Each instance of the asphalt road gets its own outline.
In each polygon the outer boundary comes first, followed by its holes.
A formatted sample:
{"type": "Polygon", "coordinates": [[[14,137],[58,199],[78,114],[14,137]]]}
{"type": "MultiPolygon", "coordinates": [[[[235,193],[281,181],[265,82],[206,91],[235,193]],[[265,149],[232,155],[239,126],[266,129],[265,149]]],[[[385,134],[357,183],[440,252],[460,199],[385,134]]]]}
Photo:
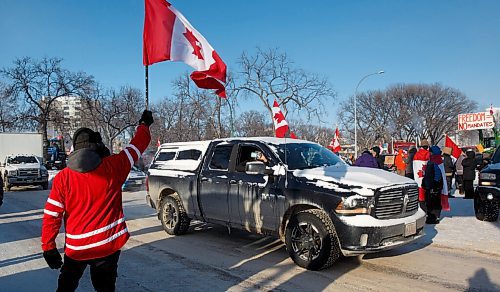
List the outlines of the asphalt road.
{"type": "MultiPolygon", "coordinates": [[[[144,203],[145,192],[124,193],[123,198],[128,227],[132,234],[121,255],[117,283],[117,291],[220,291],[265,290],[288,291],[445,291],[500,291],[500,252],[499,248],[500,222],[491,223],[478,221],[467,211],[460,216],[445,218],[438,227],[426,226],[426,237],[413,244],[387,252],[359,257],[341,259],[332,268],[318,272],[308,271],[298,267],[289,259],[282,243],[274,238],[255,235],[235,230],[229,234],[227,228],[192,221],[188,234],[176,237],[168,235],[162,230],[153,210],[144,203]],[[481,238],[481,229],[488,233],[481,238]]],[[[48,268],[41,255],[40,244],[41,220],[48,191],[34,190],[6,192],[4,204],[0,209],[0,291],[55,291],[58,272],[48,268]]],[[[93,291],[87,270],[80,283],[79,291],[93,291]]],[[[63,233],[58,236],[58,246],[63,247],[63,233]]]]}

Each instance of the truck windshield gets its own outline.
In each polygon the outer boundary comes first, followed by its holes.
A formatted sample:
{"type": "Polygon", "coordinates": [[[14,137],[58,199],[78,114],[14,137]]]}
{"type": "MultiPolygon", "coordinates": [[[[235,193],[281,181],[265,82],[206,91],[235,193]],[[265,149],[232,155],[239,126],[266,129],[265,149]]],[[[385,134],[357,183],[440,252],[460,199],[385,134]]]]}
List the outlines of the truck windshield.
{"type": "Polygon", "coordinates": [[[498,148],[497,149],[493,157],[492,162],[493,163],[500,163],[500,147],[498,148]]]}
{"type": "Polygon", "coordinates": [[[288,169],[292,170],[299,169],[304,169],[341,164],[346,164],[338,156],[331,151],[317,144],[309,143],[291,143],[287,144],[282,144],[278,146],[278,155],[283,162],[288,165],[288,169]]]}
{"type": "Polygon", "coordinates": [[[38,162],[34,156],[15,156],[17,157],[12,157],[8,158],[8,163],[10,164],[14,164],[33,163],[38,163],[38,162]]]}

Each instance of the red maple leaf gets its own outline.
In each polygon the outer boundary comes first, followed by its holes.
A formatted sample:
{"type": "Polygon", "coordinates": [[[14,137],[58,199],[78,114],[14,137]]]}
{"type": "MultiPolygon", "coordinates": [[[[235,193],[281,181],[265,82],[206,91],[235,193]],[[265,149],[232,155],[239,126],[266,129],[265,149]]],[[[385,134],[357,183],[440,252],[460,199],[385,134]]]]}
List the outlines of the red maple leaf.
{"type": "Polygon", "coordinates": [[[280,111],[276,113],[273,118],[278,122],[276,123],[279,123],[284,120],[285,120],[285,118],[282,112],[280,111]]]}
{"type": "Polygon", "coordinates": [[[425,173],[425,168],[426,170],[427,165],[423,165],[422,169],[417,172],[419,173],[417,173],[419,178],[423,178],[425,173]]]}
{"type": "Polygon", "coordinates": [[[193,52],[192,53],[200,59],[202,60],[204,59],[202,54],[201,51],[202,50],[200,46],[198,45],[200,42],[198,40],[191,31],[186,28],[186,32],[184,33],[183,34],[193,48],[193,52]]]}

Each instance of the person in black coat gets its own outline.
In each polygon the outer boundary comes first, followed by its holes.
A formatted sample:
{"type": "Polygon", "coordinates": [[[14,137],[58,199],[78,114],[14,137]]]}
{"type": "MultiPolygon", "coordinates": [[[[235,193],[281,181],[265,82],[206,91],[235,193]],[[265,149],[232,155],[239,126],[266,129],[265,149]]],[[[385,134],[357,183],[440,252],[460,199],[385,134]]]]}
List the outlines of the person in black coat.
{"type": "Polygon", "coordinates": [[[371,149],[374,153],[374,156],[377,161],[378,167],[378,168],[383,169],[385,169],[384,160],[380,155],[381,150],[380,147],[376,146],[375,146],[371,149]]]}
{"type": "Polygon", "coordinates": [[[1,175],[0,176],[0,207],[3,203],[4,189],[3,190],[4,185],[3,187],[3,181],[1,175]]]}
{"type": "Polygon", "coordinates": [[[455,166],[451,158],[450,153],[444,151],[443,155],[443,159],[444,167],[446,175],[446,181],[448,189],[448,196],[453,199],[452,190],[452,181],[455,171],[455,166]]]}
{"type": "Polygon", "coordinates": [[[476,163],[475,158],[475,152],[469,149],[466,153],[466,158],[462,160],[463,172],[463,182],[465,194],[465,199],[473,199],[474,195],[474,191],[473,182],[475,178],[476,163]]]}
{"type": "Polygon", "coordinates": [[[413,166],[413,161],[415,154],[417,151],[417,149],[416,148],[412,146],[409,150],[408,155],[408,157],[404,159],[404,161],[406,164],[405,176],[411,179],[414,179],[413,166]]]}

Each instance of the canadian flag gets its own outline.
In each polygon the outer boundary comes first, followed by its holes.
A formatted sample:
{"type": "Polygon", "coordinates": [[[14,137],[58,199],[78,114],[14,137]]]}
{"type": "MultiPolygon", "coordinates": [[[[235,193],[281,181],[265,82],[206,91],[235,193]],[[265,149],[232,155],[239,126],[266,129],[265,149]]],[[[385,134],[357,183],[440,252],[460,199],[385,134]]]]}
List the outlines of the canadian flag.
{"type": "Polygon", "coordinates": [[[159,62],[168,60],[175,61],[181,61],[196,69],[191,74],[191,78],[199,88],[211,89],[215,89],[217,94],[221,97],[226,97],[225,89],[226,77],[226,65],[207,41],[188,21],[184,16],[165,0],[145,0],[145,16],[143,36],[143,64],[146,66],[159,62]]]}
{"type": "Polygon", "coordinates": [[[160,148],[161,144],[159,137],[158,136],[157,143],[157,148],[160,148]]]}
{"type": "Polygon", "coordinates": [[[417,151],[414,156],[413,163],[414,179],[418,185],[419,189],[419,201],[425,201],[425,191],[422,185],[423,178],[425,173],[425,169],[430,158],[430,151],[422,148],[417,151]]]}
{"type": "Polygon", "coordinates": [[[276,137],[280,138],[284,138],[289,129],[288,124],[276,100],[274,100],[273,106],[272,108],[273,118],[275,130],[276,137]]]}
{"type": "Polygon", "coordinates": [[[292,131],[290,131],[290,138],[294,139],[298,139],[298,138],[294,132],[292,131]]]}
{"type": "Polygon", "coordinates": [[[458,159],[459,157],[462,153],[462,151],[449,136],[446,135],[445,138],[445,147],[448,147],[452,149],[452,156],[458,159]]]}
{"type": "Polygon", "coordinates": [[[340,137],[338,127],[337,127],[335,131],[334,137],[328,147],[329,148],[334,152],[337,153],[341,150],[341,148],[339,140],[340,137]]]}

